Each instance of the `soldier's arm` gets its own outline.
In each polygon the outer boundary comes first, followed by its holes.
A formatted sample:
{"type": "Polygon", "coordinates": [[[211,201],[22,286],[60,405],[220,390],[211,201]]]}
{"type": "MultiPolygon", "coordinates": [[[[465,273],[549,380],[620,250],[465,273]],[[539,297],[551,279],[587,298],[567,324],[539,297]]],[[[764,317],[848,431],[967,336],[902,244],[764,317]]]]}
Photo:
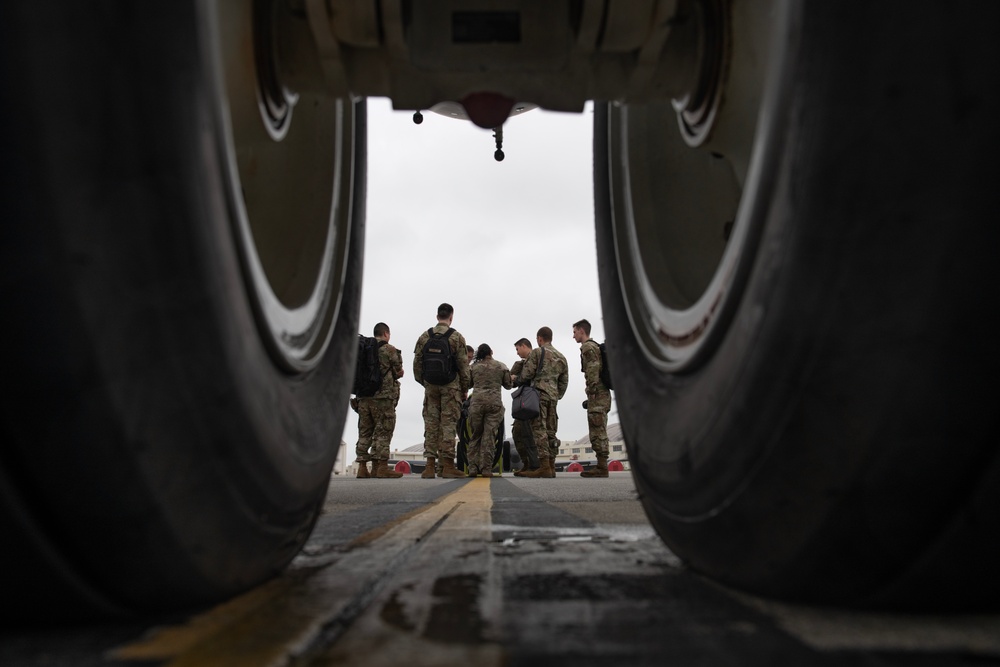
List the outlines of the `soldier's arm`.
{"type": "Polygon", "coordinates": [[[512,384],[511,379],[511,373],[507,366],[500,361],[501,371],[501,383],[503,388],[507,389],[511,389],[512,384]]]}
{"type": "Polygon", "coordinates": [[[402,361],[401,352],[394,347],[390,346],[389,354],[390,364],[390,369],[393,375],[394,380],[404,376],[404,371],[402,361]]]}
{"type": "Polygon", "coordinates": [[[593,345],[584,345],[582,351],[584,372],[586,385],[586,390],[588,394],[593,394],[597,392],[600,379],[600,349],[593,345]]]}
{"type": "Polygon", "coordinates": [[[560,360],[560,370],[557,381],[558,396],[560,400],[564,397],[568,387],[568,370],[565,358],[560,360]]]}
{"type": "Polygon", "coordinates": [[[413,364],[413,372],[414,378],[420,385],[424,385],[422,374],[422,349],[425,340],[423,334],[418,340],[415,346],[413,364]]]}
{"type": "Polygon", "coordinates": [[[392,372],[393,361],[394,357],[393,350],[389,344],[381,345],[378,351],[378,362],[380,375],[383,381],[386,376],[392,372]]]}
{"type": "Polygon", "coordinates": [[[523,359],[519,359],[519,360],[515,362],[510,371],[512,386],[519,386],[519,375],[524,363],[523,359]]]}
{"type": "Polygon", "coordinates": [[[520,373],[517,384],[522,385],[529,384],[534,378],[536,373],[539,354],[538,352],[539,348],[534,348],[526,359],[520,373]]]}
{"type": "Polygon", "coordinates": [[[398,368],[399,368],[399,376],[397,376],[397,379],[405,374],[405,371],[403,367],[403,362],[401,352],[398,348],[396,352],[398,368]]]}
{"type": "Polygon", "coordinates": [[[460,383],[460,388],[463,393],[467,392],[471,385],[471,379],[470,366],[466,361],[466,349],[467,345],[466,341],[462,335],[458,334],[457,349],[454,353],[458,362],[458,367],[460,383]]]}

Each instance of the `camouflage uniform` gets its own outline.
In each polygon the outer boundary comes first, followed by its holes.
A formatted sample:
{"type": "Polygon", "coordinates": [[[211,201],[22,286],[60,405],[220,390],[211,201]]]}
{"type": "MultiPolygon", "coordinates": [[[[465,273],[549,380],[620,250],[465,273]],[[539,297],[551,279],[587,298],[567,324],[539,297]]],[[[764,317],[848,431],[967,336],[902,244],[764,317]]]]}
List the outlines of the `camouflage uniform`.
{"type": "Polygon", "coordinates": [[[484,473],[492,470],[495,456],[495,447],[498,428],[503,421],[504,410],[500,388],[510,389],[511,385],[510,371],[503,363],[487,357],[471,365],[471,385],[474,390],[471,396],[468,418],[472,428],[472,433],[467,450],[468,469],[470,474],[484,473]]]}
{"type": "Polygon", "coordinates": [[[558,451],[558,441],[556,437],[557,421],[556,407],[558,400],[564,396],[568,383],[568,370],[565,357],[548,343],[542,347],[534,348],[527,358],[515,383],[516,385],[533,384],[539,392],[540,416],[531,421],[531,428],[539,459],[543,461],[547,459],[554,461],[558,451]],[[546,351],[539,371],[538,366],[542,350],[546,351]]]}
{"type": "Polygon", "coordinates": [[[588,339],[581,344],[581,369],[585,376],[589,433],[592,448],[597,455],[609,457],[609,446],[607,434],[607,424],[608,416],[611,406],[611,394],[601,380],[601,355],[599,346],[595,341],[588,339]]]}
{"type": "Polygon", "coordinates": [[[359,425],[358,424],[359,437],[356,447],[357,461],[363,461],[389,459],[390,445],[396,422],[397,380],[402,374],[402,366],[400,352],[389,343],[381,343],[378,352],[379,367],[382,379],[381,386],[372,397],[360,397],[358,401],[359,425]],[[369,455],[369,446],[372,451],[369,455]]]}
{"type": "MultiPolygon", "coordinates": [[[[538,464],[537,451],[531,431],[530,421],[514,419],[512,426],[511,433],[515,448],[521,458],[522,464],[522,468],[535,468],[538,464]]],[[[514,363],[511,369],[511,374],[516,377],[520,375],[524,363],[524,359],[520,359],[514,363]]]]}
{"type": "MultiPolygon", "coordinates": [[[[398,376],[393,381],[392,397],[394,407],[398,406],[401,384],[398,376]]],[[[393,348],[396,350],[397,361],[400,369],[402,368],[402,359],[401,352],[397,348],[393,348]]]]}
{"type": "MultiPolygon", "coordinates": [[[[461,405],[464,394],[468,391],[470,380],[470,368],[467,360],[466,343],[464,337],[456,329],[448,339],[457,367],[457,376],[447,385],[424,384],[422,363],[423,347],[430,337],[427,331],[422,332],[415,345],[413,366],[414,379],[425,388],[423,415],[425,427],[425,441],[424,458],[434,457],[439,461],[443,458],[455,459],[455,436],[457,424],[461,414],[461,405]]],[[[440,323],[433,328],[434,333],[444,334],[448,329],[448,325],[440,323]]]]}
{"type": "MultiPolygon", "coordinates": [[[[560,352],[550,345],[547,350],[559,359],[562,374],[557,383],[560,388],[559,399],[561,400],[564,396],[568,386],[568,370],[569,366],[568,361],[560,352]]],[[[558,430],[558,420],[557,404],[553,404],[551,419],[552,424],[550,430],[548,428],[550,453],[553,460],[558,456],[560,441],[555,437],[558,430]]]]}

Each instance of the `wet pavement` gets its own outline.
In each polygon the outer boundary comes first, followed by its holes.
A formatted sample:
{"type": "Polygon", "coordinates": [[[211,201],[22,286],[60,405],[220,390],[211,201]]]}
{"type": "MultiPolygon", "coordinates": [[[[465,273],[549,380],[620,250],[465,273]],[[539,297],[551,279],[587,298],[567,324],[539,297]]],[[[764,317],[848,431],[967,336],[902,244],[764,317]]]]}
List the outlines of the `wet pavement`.
{"type": "Polygon", "coordinates": [[[0,633],[0,664],[4,667],[148,665],[192,666],[473,665],[574,665],[1000,665],[1000,615],[937,617],[863,613],[780,604],[726,590],[692,573],[660,542],[644,517],[629,473],[613,473],[609,479],[589,480],[563,473],[555,479],[423,480],[414,475],[393,481],[333,477],[323,513],[308,545],[284,575],[232,601],[194,615],[79,628],[0,633]]]}

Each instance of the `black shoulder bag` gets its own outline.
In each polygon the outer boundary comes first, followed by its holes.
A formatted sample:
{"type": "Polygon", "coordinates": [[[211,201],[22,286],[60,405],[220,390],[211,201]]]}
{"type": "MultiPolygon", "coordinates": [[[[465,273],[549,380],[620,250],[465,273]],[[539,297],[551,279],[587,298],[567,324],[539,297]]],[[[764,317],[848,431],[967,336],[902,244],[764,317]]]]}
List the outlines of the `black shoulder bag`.
{"type": "MultiPolygon", "coordinates": [[[[514,419],[523,420],[531,420],[537,418],[540,413],[540,398],[537,390],[532,384],[519,386],[511,395],[512,399],[512,405],[511,414],[514,419]]],[[[541,352],[538,367],[535,374],[536,379],[542,367],[544,360],[544,348],[541,348],[541,352]]]]}

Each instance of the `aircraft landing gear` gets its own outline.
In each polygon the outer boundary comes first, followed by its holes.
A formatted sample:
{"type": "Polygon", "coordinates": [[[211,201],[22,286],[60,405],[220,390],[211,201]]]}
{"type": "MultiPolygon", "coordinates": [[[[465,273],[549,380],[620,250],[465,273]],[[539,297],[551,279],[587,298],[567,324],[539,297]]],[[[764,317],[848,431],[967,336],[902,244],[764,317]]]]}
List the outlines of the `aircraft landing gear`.
{"type": "Polygon", "coordinates": [[[494,157],[497,162],[503,161],[505,156],[502,150],[503,134],[503,130],[502,125],[494,128],[494,136],[496,144],[496,150],[494,154],[494,157]]]}

